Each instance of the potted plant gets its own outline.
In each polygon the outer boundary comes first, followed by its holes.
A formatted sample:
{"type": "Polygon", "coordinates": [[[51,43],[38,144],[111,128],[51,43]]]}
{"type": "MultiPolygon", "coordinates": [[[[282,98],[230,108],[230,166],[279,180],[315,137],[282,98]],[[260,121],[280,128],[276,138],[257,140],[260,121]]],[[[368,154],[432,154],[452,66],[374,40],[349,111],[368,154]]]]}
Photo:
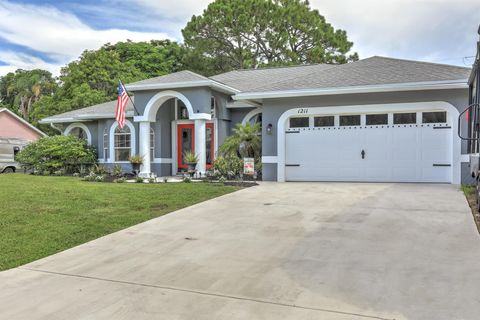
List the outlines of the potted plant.
{"type": "Polygon", "coordinates": [[[136,174],[134,175],[138,175],[139,171],[140,171],[140,167],[143,162],[143,157],[139,155],[134,155],[129,158],[129,162],[130,162],[132,166],[132,171],[136,174]]]}
{"type": "Polygon", "coordinates": [[[198,162],[198,158],[196,154],[194,152],[190,151],[185,151],[183,155],[183,160],[188,166],[188,171],[192,177],[195,172],[196,170],[196,166],[198,162]]]}

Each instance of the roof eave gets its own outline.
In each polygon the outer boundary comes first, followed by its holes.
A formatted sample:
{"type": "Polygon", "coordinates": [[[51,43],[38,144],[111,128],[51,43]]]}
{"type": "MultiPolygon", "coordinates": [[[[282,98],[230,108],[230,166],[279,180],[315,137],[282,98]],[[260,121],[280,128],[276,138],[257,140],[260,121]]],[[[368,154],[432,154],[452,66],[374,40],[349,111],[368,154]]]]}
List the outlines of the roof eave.
{"type": "Polygon", "coordinates": [[[235,94],[241,91],[213,80],[200,80],[198,81],[175,82],[167,83],[139,84],[135,85],[136,84],[126,85],[126,89],[132,92],[138,91],[155,90],[167,89],[184,88],[209,87],[221,92],[229,94],[235,94]]]}
{"type": "MultiPolygon", "coordinates": [[[[45,124],[56,123],[64,123],[81,122],[85,122],[93,120],[104,119],[111,119],[115,118],[115,114],[113,113],[104,113],[100,114],[91,114],[85,115],[85,114],[72,117],[62,118],[61,117],[57,118],[45,118],[40,120],[39,123],[45,124]]],[[[126,117],[130,118],[134,116],[134,112],[130,111],[126,113],[126,117]]]]}
{"type": "Polygon", "coordinates": [[[248,100],[257,99],[282,98],[308,96],[339,95],[345,94],[368,93],[391,92],[410,91],[433,90],[460,89],[468,89],[467,79],[459,79],[461,80],[437,81],[426,82],[406,83],[402,83],[382,85],[357,86],[347,87],[338,87],[315,89],[287,90],[279,91],[251,92],[246,92],[237,94],[232,98],[235,100],[248,100]]]}

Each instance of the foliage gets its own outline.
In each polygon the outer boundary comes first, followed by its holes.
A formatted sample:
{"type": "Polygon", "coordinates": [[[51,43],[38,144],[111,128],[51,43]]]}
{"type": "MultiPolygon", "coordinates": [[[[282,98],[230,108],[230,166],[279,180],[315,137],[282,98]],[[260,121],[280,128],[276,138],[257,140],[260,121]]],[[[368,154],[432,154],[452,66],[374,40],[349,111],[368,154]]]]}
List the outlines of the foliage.
{"type": "Polygon", "coordinates": [[[253,124],[247,123],[246,125],[238,124],[236,126],[233,130],[233,134],[225,139],[224,143],[220,146],[219,150],[220,154],[224,156],[235,155],[239,157],[248,157],[258,159],[261,157],[261,136],[260,125],[259,123],[253,124]]]}
{"type": "Polygon", "coordinates": [[[476,189],[476,187],[475,186],[467,185],[461,185],[461,189],[465,195],[465,196],[469,196],[475,193],[476,189]]]}
{"type": "Polygon", "coordinates": [[[109,169],[105,166],[97,164],[94,164],[90,170],[90,173],[92,173],[96,175],[109,175],[110,173],[109,169]]]}
{"type": "Polygon", "coordinates": [[[201,66],[208,66],[200,70],[208,75],[221,71],[226,72],[234,69],[251,68],[256,68],[268,65],[284,65],[314,63],[344,63],[358,59],[357,53],[348,54],[354,43],[348,41],[346,32],[339,29],[335,30],[317,10],[313,10],[307,0],[216,0],[208,5],[201,16],[194,16],[182,31],[186,47],[191,50],[187,54],[187,61],[198,61],[201,66]]]}
{"type": "Polygon", "coordinates": [[[78,172],[82,165],[96,163],[97,157],[95,150],[87,145],[86,141],[72,136],[62,136],[45,137],[31,143],[21,150],[17,156],[18,161],[24,166],[30,169],[51,174],[56,171],[63,169],[67,172],[78,172]]]}
{"type": "Polygon", "coordinates": [[[11,72],[0,78],[0,100],[4,106],[23,117],[27,121],[31,120],[30,115],[32,112],[34,103],[38,101],[43,96],[47,96],[47,97],[53,93],[57,86],[56,82],[51,73],[45,70],[36,69],[27,71],[19,69],[14,72],[11,72]]]}
{"type": "Polygon", "coordinates": [[[121,177],[121,178],[114,179],[113,182],[116,183],[124,183],[126,182],[126,178],[125,177],[121,177]]]}
{"type": "Polygon", "coordinates": [[[121,177],[123,174],[123,170],[121,166],[117,164],[115,165],[114,165],[111,172],[112,176],[117,177],[121,177]]]}
{"type": "Polygon", "coordinates": [[[132,164],[142,164],[143,162],[143,157],[140,155],[134,155],[130,157],[129,158],[129,162],[132,164]]]}
{"type": "Polygon", "coordinates": [[[83,178],[84,181],[95,182],[104,182],[105,180],[105,175],[97,174],[93,172],[90,172],[88,175],[83,178]]]}
{"type": "Polygon", "coordinates": [[[183,178],[183,183],[191,183],[192,180],[191,177],[186,176],[184,177],[183,178]]]}
{"type": "Polygon", "coordinates": [[[198,163],[198,157],[194,152],[190,151],[185,151],[183,155],[183,160],[188,164],[194,164],[198,163]]]}
{"type": "Polygon", "coordinates": [[[74,177],[48,177],[19,174],[13,174],[0,177],[0,195],[12,194],[14,188],[14,198],[5,196],[0,198],[0,271],[22,265],[95,239],[142,222],[215,197],[238,190],[236,187],[207,184],[193,184],[173,183],[148,185],[127,183],[91,184],[74,177]]]}
{"type": "Polygon", "coordinates": [[[136,183],[143,183],[144,181],[145,180],[141,177],[136,177],[135,180],[136,183]]]}
{"type": "Polygon", "coordinates": [[[243,160],[235,155],[228,155],[224,157],[219,155],[214,161],[213,167],[215,175],[221,177],[225,177],[230,179],[234,179],[241,176],[243,173],[243,160]]]}

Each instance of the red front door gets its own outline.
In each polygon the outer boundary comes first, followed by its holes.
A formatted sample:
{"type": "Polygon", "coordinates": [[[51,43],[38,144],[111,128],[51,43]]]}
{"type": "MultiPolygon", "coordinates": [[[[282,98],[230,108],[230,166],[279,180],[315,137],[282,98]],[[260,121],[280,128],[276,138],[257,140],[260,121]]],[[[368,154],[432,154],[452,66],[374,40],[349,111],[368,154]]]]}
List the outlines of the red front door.
{"type": "Polygon", "coordinates": [[[187,169],[188,165],[183,161],[183,157],[184,153],[190,151],[195,152],[194,137],[194,124],[179,124],[177,127],[177,155],[178,169],[187,169]]]}
{"type": "MultiPolygon", "coordinates": [[[[190,151],[195,153],[195,129],[194,124],[178,124],[177,127],[177,165],[179,172],[182,169],[187,169],[188,165],[183,161],[183,156],[185,152],[190,151]]],[[[214,158],[214,123],[206,123],[206,138],[205,142],[206,150],[206,167],[211,168],[213,164],[214,158]]]]}

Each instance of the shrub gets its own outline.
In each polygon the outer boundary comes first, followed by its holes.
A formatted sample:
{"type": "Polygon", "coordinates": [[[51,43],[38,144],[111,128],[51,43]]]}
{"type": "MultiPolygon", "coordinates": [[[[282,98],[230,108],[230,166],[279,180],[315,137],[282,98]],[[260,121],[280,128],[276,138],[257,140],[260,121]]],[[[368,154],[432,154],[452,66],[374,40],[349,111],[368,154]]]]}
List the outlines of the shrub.
{"type": "Polygon", "coordinates": [[[186,175],[183,179],[183,182],[186,183],[191,183],[191,178],[187,176],[186,175]]]}
{"type": "Polygon", "coordinates": [[[84,177],[84,181],[95,182],[103,182],[105,179],[106,178],[102,175],[98,175],[92,172],[90,174],[84,177]]]}
{"type": "Polygon", "coordinates": [[[18,162],[28,169],[46,174],[51,174],[60,170],[64,170],[64,172],[78,172],[83,165],[90,165],[96,163],[97,159],[96,151],[87,145],[86,141],[72,136],[67,136],[59,135],[57,136],[45,137],[31,143],[21,150],[17,156],[18,162]]]}
{"type": "Polygon", "coordinates": [[[122,177],[120,178],[118,178],[112,181],[115,183],[122,183],[126,182],[126,178],[122,177]]]}
{"type": "Polygon", "coordinates": [[[219,179],[220,184],[221,183],[224,183],[228,180],[223,176],[222,175],[219,179]]]}
{"type": "Polygon", "coordinates": [[[115,165],[114,165],[111,172],[112,176],[117,177],[121,177],[123,174],[123,170],[121,166],[117,164],[115,165]]]}
{"type": "Polygon", "coordinates": [[[145,180],[141,177],[136,177],[135,180],[136,183],[143,183],[144,181],[145,180]]]}
{"type": "Polygon", "coordinates": [[[91,169],[90,172],[96,175],[108,175],[110,173],[108,168],[102,165],[95,164],[91,169]]]}
{"type": "Polygon", "coordinates": [[[220,176],[227,177],[225,178],[234,179],[242,176],[243,170],[243,160],[233,155],[229,155],[224,157],[220,156],[215,159],[214,164],[214,171],[215,175],[220,176]]]}
{"type": "Polygon", "coordinates": [[[156,179],[154,178],[149,178],[148,181],[150,183],[155,183],[156,181],[156,179]]]}

